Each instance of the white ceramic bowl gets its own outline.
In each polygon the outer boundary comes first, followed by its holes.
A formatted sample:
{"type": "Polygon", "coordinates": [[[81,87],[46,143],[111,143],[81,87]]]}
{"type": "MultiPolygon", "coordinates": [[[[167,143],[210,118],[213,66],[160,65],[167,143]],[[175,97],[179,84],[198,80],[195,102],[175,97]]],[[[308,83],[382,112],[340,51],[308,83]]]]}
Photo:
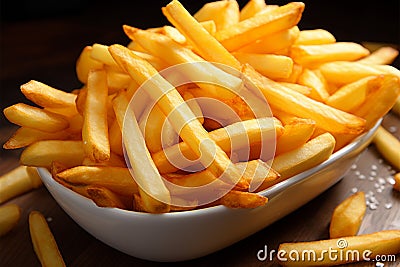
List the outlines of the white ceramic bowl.
{"type": "Polygon", "coordinates": [[[268,197],[269,201],[265,206],[253,209],[230,209],[223,206],[218,206],[197,210],[164,214],[150,214],[128,211],[112,208],[101,208],[97,206],[90,200],[64,187],[53,180],[49,172],[43,168],[38,169],[44,184],[57,202],[81,227],[98,239],[112,247],[133,256],[147,260],[168,262],[188,260],[206,255],[228,246],[264,228],[308,202],[340,180],[348,170],[361,151],[369,145],[375,132],[381,121],[379,121],[373,129],[331,156],[328,160],[317,166],[269,188],[259,193],[268,197]]]}

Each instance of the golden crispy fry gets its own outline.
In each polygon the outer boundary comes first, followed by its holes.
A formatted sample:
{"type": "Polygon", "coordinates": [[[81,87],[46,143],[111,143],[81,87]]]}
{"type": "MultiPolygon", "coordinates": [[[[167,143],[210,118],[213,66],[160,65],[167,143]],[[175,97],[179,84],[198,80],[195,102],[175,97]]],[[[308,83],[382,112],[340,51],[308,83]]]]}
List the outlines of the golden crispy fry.
{"type": "Polygon", "coordinates": [[[267,35],[271,34],[296,26],[300,19],[304,8],[304,4],[300,2],[293,2],[288,4],[266,12],[262,12],[248,19],[242,21],[233,26],[215,33],[216,39],[221,42],[224,47],[230,51],[234,51],[259,39],[267,35]]]}
{"type": "Polygon", "coordinates": [[[135,180],[143,189],[139,190],[141,198],[142,197],[144,209],[149,212],[156,213],[168,212],[170,209],[170,194],[163,181],[161,176],[154,163],[146,146],[145,141],[140,131],[135,115],[132,110],[129,110],[128,101],[123,93],[114,98],[113,104],[117,120],[123,134],[124,132],[129,133],[129,138],[122,139],[135,176],[135,180]],[[123,121],[126,114],[133,119],[123,121]]]}
{"type": "Polygon", "coordinates": [[[294,62],[292,72],[290,76],[289,77],[284,79],[285,78],[276,79],[276,81],[281,82],[297,83],[299,77],[303,71],[303,66],[295,63],[294,62]]]}
{"type": "Polygon", "coordinates": [[[31,81],[21,86],[21,90],[25,97],[41,107],[54,108],[75,108],[75,103],[76,95],[59,90],[37,81],[31,80],[31,81]]]}
{"type": "Polygon", "coordinates": [[[42,184],[41,179],[34,168],[24,166],[20,166],[5,174],[0,177],[0,204],[5,202],[10,199],[23,194],[33,189],[40,187],[42,184]]]}
{"type": "Polygon", "coordinates": [[[291,48],[291,56],[295,62],[304,66],[310,66],[308,67],[316,66],[323,63],[334,61],[351,61],[359,59],[366,56],[370,53],[367,49],[360,45],[356,43],[348,42],[335,42],[335,43],[315,45],[293,45],[291,48]]]}
{"type": "Polygon", "coordinates": [[[400,173],[398,173],[394,175],[395,184],[393,185],[393,189],[398,190],[396,191],[400,191],[400,173]]]}
{"type": "Polygon", "coordinates": [[[293,60],[289,57],[280,55],[266,54],[257,54],[249,53],[237,52],[232,54],[243,64],[249,63],[252,67],[265,76],[272,79],[281,78],[288,78],[291,74],[293,67],[293,60]]]}
{"type": "Polygon", "coordinates": [[[275,155],[279,155],[299,147],[305,144],[311,137],[314,131],[315,127],[315,122],[309,119],[295,118],[289,123],[284,126],[284,130],[282,135],[277,139],[276,150],[275,155]]]}
{"type": "Polygon", "coordinates": [[[318,70],[316,70],[304,69],[302,73],[298,78],[297,82],[302,85],[309,87],[312,89],[310,93],[309,97],[313,99],[321,102],[325,102],[329,97],[328,88],[327,83],[324,77],[320,74],[318,70]]]}
{"type": "Polygon", "coordinates": [[[120,90],[127,89],[132,81],[132,80],[129,76],[129,75],[115,71],[114,70],[105,68],[107,69],[107,80],[108,90],[108,94],[112,94],[116,93],[120,90]]]}
{"type": "Polygon", "coordinates": [[[268,198],[255,193],[246,192],[231,190],[219,200],[220,204],[221,204],[229,208],[254,208],[259,207],[264,205],[268,202],[268,198]]]}
{"type": "Polygon", "coordinates": [[[400,85],[399,78],[386,74],[379,88],[374,92],[368,96],[369,99],[373,99],[373,101],[368,101],[364,102],[361,106],[354,111],[354,114],[365,119],[366,121],[366,129],[369,129],[375,125],[377,121],[387,113],[395,103],[400,94],[400,85]]]}
{"type": "MultiPolygon", "coordinates": [[[[240,64],[223,46],[198,23],[182,5],[178,0],[172,0],[163,10],[164,14],[173,25],[193,44],[200,55],[207,61],[221,63],[232,67],[236,69],[240,69],[240,64]]],[[[223,21],[227,21],[221,25],[218,20],[215,21],[218,31],[220,27],[226,28],[228,26],[226,22],[235,23],[235,16],[237,21],[239,20],[239,10],[236,1],[226,1],[221,3],[227,5],[228,10],[226,15],[229,16],[223,21]],[[237,8],[237,16],[234,15],[237,8]]]]}
{"type": "Polygon", "coordinates": [[[83,146],[86,157],[87,156],[93,161],[101,162],[106,161],[110,158],[110,146],[108,136],[107,109],[108,91],[105,71],[101,70],[97,70],[95,71],[90,71],[89,73],[87,89],[87,93],[83,115],[84,119],[82,133],[83,146]]]}
{"type": "Polygon", "coordinates": [[[85,84],[87,83],[88,75],[90,70],[101,69],[103,68],[103,63],[94,59],[91,57],[92,47],[90,46],[86,46],[82,51],[76,63],[76,71],[79,81],[85,84]]]}
{"type": "Polygon", "coordinates": [[[399,116],[400,116],[400,95],[396,100],[396,101],[392,108],[392,111],[395,113],[399,116]]]}
{"type": "Polygon", "coordinates": [[[400,78],[400,71],[392,66],[386,65],[373,65],[356,62],[338,61],[323,64],[319,68],[324,76],[328,82],[336,84],[345,84],[350,83],[369,76],[385,74],[390,74],[396,76],[400,78]]]}
{"type": "Polygon", "coordinates": [[[205,123],[204,122],[204,119],[203,114],[201,108],[198,103],[194,95],[188,91],[186,91],[182,93],[182,96],[184,100],[185,100],[192,111],[201,124],[205,123]]]}
{"type": "Polygon", "coordinates": [[[383,80],[383,76],[381,75],[379,76],[370,76],[345,85],[341,87],[333,94],[326,99],[326,104],[336,108],[344,111],[349,112],[353,111],[366,101],[369,94],[378,89],[382,84],[383,80]]]}
{"type": "Polygon", "coordinates": [[[239,162],[235,164],[240,170],[244,170],[243,177],[249,180],[249,183],[253,182],[255,186],[259,185],[258,188],[249,188],[255,192],[259,192],[269,187],[271,183],[275,181],[280,178],[280,174],[270,167],[268,164],[261,160],[257,159],[244,162],[239,162]]]}
{"type": "Polygon", "coordinates": [[[138,187],[135,181],[127,168],[116,167],[92,166],[78,166],[57,173],[57,178],[62,180],[68,183],[78,185],[82,185],[99,186],[107,188],[112,191],[121,195],[128,196],[132,196],[133,193],[138,193],[138,187]]]}
{"type": "Polygon", "coordinates": [[[321,29],[314,29],[312,30],[301,30],[298,37],[295,42],[296,45],[315,45],[326,44],[335,43],[336,41],[335,37],[329,32],[327,30],[321,29]]]}
{"type": "Polygon", "coordinates": [[[366,207],[365,196],[364,192],[357,192],[346,199],[337,206],[334,211],[331,220],[329,232],[330,232],[330,238],[337,238],[356,235],[360,227],[363,218],[366,211],[366,207]]]}
{"type": "MultiPolygon", "coordinates": [[[[228,153],[233,149],[243,148],[251,144],[260,143],[262,137],[266,138],[274,136],[274,135],[278,137],[282,134],[283,128],[278,120],[270,118],[265,118],[261,119],[257,119],[240,122],[229,125],[227,127],[218,129],[209,133],[210,138],[212,138],[221,149],[228,153]],[[243,142],[235,142],[235,147],[233,148],[231,140],[240,140],[243,142]]],[[[161,173],[166,173],[175,172],[178,168],[170,162],[179,162],[179,166],[183,168],[188,166],[180,160],[182,155],[187,159],[192,160],[196,160],[198,157],[190,148],[186,142],[180,142],[180,143],[157,153],[152,155],[154,162],[161,173]]]]}
{"type": "MultiPolygon", "coordinates": [[[[268,184],[273,181],[280,177],[278,173],[274,170],[267,164],[260,160],[253,160],[246,162],[241,162],[234,164],[243,174],[244,179],[248,180],[249,184],[253,181],[256,185],[260,186],[255,190],[259,191],[263,190],[267,187],[263,184],[268,184]]],[[[184,187],[197,187],[206,185],[217,180],[217,178],[209,171],[206,169],[202,171],[186,174],[180,174],[172,173],[162,175],[169,181],[177,185],[184,187]]],[[[219,183],[220,188],[229,186],[221,181],[220,185],[219,183]]],[[[174,192],[175,194],[179,194],[179,192],[174,192]]]]}
{"type": "Polygon", "coordinates": [[[70,137],[70,134],[66,131],[62,131],[51,133],[33,129],[25,127],[20,127],[7,141],[3,146],[4,149],[15,149],[25,147],[30,145],[37,141],[46,140],[64,140],[70,137]]]}
{"type": "Polygon", "coordinates": [[[213,20],[215,23],[217,31],[223,29],[233,25],[239,21],[240,14],[239,7],[237,1],[218,1],[207,3],[199,10],[193,16],[196,20],[200,22],[209,20],[213,20]]]}
{"type": "Polygon", "coordinates": [[[400,230],[386,230],[368,234],[343,238],[339,238],[324,240],[307,242],[287,243],[280,244],[278,251],[281,260],[278,262],[284,266],[329,266],[353,262],[362,261],[368,259],[371,261],[374,260],[377,255],[394,255],[400,252],[400,230]],[[291,251],[296,251],[299,260],[295,261],[288,256],[291,251]],[[329,257],[328,251],[332,251],[336,249],[336,253],[332,253],[338,257],[329,257]]]}
{"type": "Polygon", "coordinates": [[[69,124],[67,120],[64,116],[54,113],[35,107],[27,105],[28,104],[19,103],[3,109],[4,114],[9,121],[20,126],[31,128],[39,130],[46,132],[55,132],[63,130],[68,128],[69,124]]]}
{"type": "Polygon", "coordinates": [[[249,0],[246,4],[240,11],[240,21],[247,19],[254,16],[255,15],[264,9],[266,6],[265,0],[249,0]]]}
{"type": "Polygon", "coordinates": [[[201,156],[200,160],[212,173],[218,177],[224,173],[235,184],[240,183],[245,189],[247,186],[244,181],[240,181],[240,174],[229,159],[225,153],[209,136],[198,120],[194,119],[194,115],[190,109],[186,104],[176,89],[157,73],[155,69],[151,67],[148,63],[138,58],[127,49],[121,46],[115,45],[110,47],[111,53],[118,63],[128,71],[132,78],[140,84],[151,78],[153,82],[148,85],[152,87],[146,92],[151,92],[151,98],[158,100],[158,104],[164,114],[171,114],[171,123],[178,132],[184,142],[186,142],[199,158],[201,156]],[[142,72],[138,72],[139,68],[142,72]]]}
{"type": "Polygon", "coordinates": [[[18,205],[14,204],[8,204],[10,205],[1,206],[0,209],[0,237],[4,236],[5,235],[11,231],[18,223],[20,219],[21,215],[21,209],[18,205]]]}
{"type": "Polygon", "coordinates": [[[285,111],[296,116],[313,119],[319,127],[331,132],[354,133],[361,133],[364,129],[365,121],[358,117],[333,108],[317,101],[311,99],[299,93],[289,89],[267,78],[262,76],[249,66],[247,65],[243,68],[243,73],[257,86],[268,100],[269,104],[276,108],[279,107],[285,107],[285,111]]]}
{"type": "Polygon", "coordinates": [[[109,133],[110,147],[111,153],[115,153],[118,155],[123,156],[122,138],[122,134],[118,124],[117,120],[113,120],[115,121],[109,127],[109,133]]]}
{"type": "Polygon", "coordinates": [[[373,142],[378,150],[384,158],[398,170],[400,170],[400,142],[397,138],[384,128],[380,125],[373,139],[373,142]]]}
{"type": "Polygon", "coordinates": [[[112,153],[110,154],[110,158],[108,161],[100,162],[95,162],[90,159],[91,158],[85,157],[84,160],[82,161],[82,165],[89,166],[103,166],[118,167],[122,167],[126,168],[127,167],[123,157],[120,156],[114,153],[112,153]]]}
{"type": "Polygon", "coordinates": [[[32,243],[36,254],[42,266],[47,267],[51,267],[66,266],[59,250],[57,244],[51,231],[44,217],[40,212],[36,211],[32,211],[29,215],[29,226],[32,243]]]}
{"type": "Polygon", "coordinates": [[[381,47],[373,52],[369,55],[357,61],[360,63],[373,64],[383,65],[387,64],[391,64],[399,54],[399,51],[391,47],[381,47]]]}
{"type": "Polygon", "coordinates": [[[95,202],[97,206],[102,207],[118,208],[123,209],[127,209],[127,207],[126,206],[118,195],[108,189],[104,187],[95,186],[91,186],[86,188],[86,190],[91,199],[95,202]]]}
{"type": "Polygon", "coordinates": [[[170,122],[159,107],[156,105],[142,115],[139,121],[139,125],[142,132],[144,136],[147,147],[151,153],[155,153],[159,151],[176,143],[175,141],[177,135],[170,122]]]}
{"type": "Polygon", "coordinates": [[[82,141],[58,140],[47,140],[43,141],[39,141],[29,146],[23,151],[21,155],[20,160],[23,165],[41,167],[50,167],[53,161],[58,161],[64,164],[69,167],[77,166],[81,164],[83,160],[84,156],[83,147],[82,141]]]}
{"type": "Polygon", "coordinates": [[[271,167],[281,175],[279,180],[283,180],[287,178],[295,175],[313,167],[321,163],[330,157],[332,153],[335,146],[335,140],[333,136],[327,132],[312,139],[302,146],[298,148],[279,155],[273,159],[271,167]]]}
{"type": "Polygon", "coordinates": [[[294,27],[287,29],[265,36],[260,39],[245,46],[237,50],[240,52],[251,53],[267,54],[274,53],[290,47],[295,41],[299,34],[299,29],[296,25],[294,27]]]}
{"type": "Polygon", "coordinates": [[[313,89],[307,86],[303,85],[301,85],[296,83],[282,82],[278,82],[285,87],[289,88],[298,92],[304,95],[309,96],[310,96],[312,90],[313,89]]]}
{"type": "Polygon", "coordinates": [[[174,65],[185,63],[194,63],[201,62],[201,64],[184,65],[186,67],[180,69],[183,75],[194,81],[214,81],[216,86],[206,83],[197,82],[198,86],[211,93],[214,97],[217,96],[228,99],[232,98],[236,95],[225,88],[228,88],[233,91],[238,92],[242,87],[242,80],[221,70],[214,65],[206,61],[189,49],[181,46],[165,36],[159,34],[141,30],[124,25],[125,33],[132,39],[136,40],[149,52],[154,55],[165,58],[169,64],[174,65]]]}

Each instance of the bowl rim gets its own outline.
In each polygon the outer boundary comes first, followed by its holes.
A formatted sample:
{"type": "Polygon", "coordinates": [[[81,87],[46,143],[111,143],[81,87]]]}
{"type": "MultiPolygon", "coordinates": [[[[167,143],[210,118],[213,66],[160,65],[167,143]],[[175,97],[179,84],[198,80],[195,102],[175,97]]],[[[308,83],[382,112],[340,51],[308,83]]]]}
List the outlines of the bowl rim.
{"type": "MultiPolygon", "coordinates": [[[[78,201],[94,208],[101,212],[109,213],[109,215],[114,215],[128,217],[126,218],[135,217],[152,218],[161,216],[167,218],[171,217],[176,218],[183,218],[187,216],[201,216],[205,214],[209,215],[216,212],[232,210],[222,205],[220,205],[185,211],[156,214],[127,210],[116,208],[108,208],[98,207],[93,201],[65,187],[52,178],[50,173],[45,167],[37,167],[38,172],[45,185],[50,185],[54,187],[61,188],[72,197],[76,197],[78,201]]],[[[257,193],[263,196],[267,196],[270,200],[286,189],[300,182],[313,174],[318,172],[348,154],[362,146],[367,141],[371,139],[382,122],[383,118],[380,118],[371,129],[357,137],[349,144],[334,153],[326,160],[318,165],[298,174],[293,176],[257,193]]]]}

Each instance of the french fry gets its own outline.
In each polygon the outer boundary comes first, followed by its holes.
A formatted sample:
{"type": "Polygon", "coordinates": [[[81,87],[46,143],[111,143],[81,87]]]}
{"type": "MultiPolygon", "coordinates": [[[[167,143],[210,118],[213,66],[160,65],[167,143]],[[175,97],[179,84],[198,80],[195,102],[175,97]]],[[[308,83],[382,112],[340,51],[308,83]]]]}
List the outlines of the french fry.
{"type": "Polygon", "coordinates": [[[107,103],[108,91],[105,71],[99,70],[94,71],[90,71],[88,78],[87,93],[83,115],[84,119],[82,133],[83,147],[85,154],[93,161],[101,162],[106,161],[110,158],[110,147],[108,135],[107,110],[107,103]]]}
{"type": "Polygon", "coordinates": [[[225,206],[229,208],[248,208],[246,209],[256,208],[264,205],[268,202],[268,198],[255,193],[246,192],[231,190],[219,200],[220,203],[225,206]]]}
{"type": "Polygon", "coordinates": [[[29,226],[32,243],[36,254],[43,267],[49,267],[66,266],[53,235],[44,217],[40,212],[36,211],[32,211],[29,215],[29,226]]]}
{"type": "Polygon", "coordinates": [[[85,84],[87,83],[88,75],[90,70],[98,69],[102,69],[104,65],[103,64],[103,63],[96,60],[91,57],[92,47],[90,46],[86,46],[82,51],[76,63],[76,71],[79,81],[85,84]]]}
{"type": "Polygon", "coordinates": [[[170,122],[166,117],[159,107],[156,104],[152,109],[148,111],[150,113],[145,112],[141,117],[139,121],[139,126],[144,136],[147,147],[151,153],[155,153],[161,150],[174,144],[177,135],[170,122]]]}
{"type": "Polygon", "coordinates": [[[313,45],[328,44],[335,43],[336,41],[335,37],[328,31],[323,29],[313,29],[311,30],[301,30],[299,33],[298,37],[295,42],[296,45],[313,45]]]}
{"type": "Polygon", "coordinates": [[[400,116],[400,95],[396,100],[396,101],[391,110],[399,116],[400,116]]]}
{"type": "Polygon", "coordinates": [[[229,159],[225,153],[209,136],[198,120],[194,119],[194,114],[186,104],[176,89],[157,73],[155,69],[145,61],[139,59],[127,49],[121,46],[114,45],[110,47],[110,52],[119,64],[125,68],[131,76],[137,83],[142,84],[147,80],[151,78],[152,82],[148,84],[149,88],[147,92],[151,92],[150,97],[158,101],[158,104],[164,114],[172,114],[170,121],[174,128],[179,134],[182,139],[195,153],[199,157],[201,161],[212,173],[218,177],[225,173],[232,183],[236,184],[240,184],[245,188],[247,187],[246,183],[240,180],[240,174],[229,159]],[[139,68],[143,72],[138,72],[139,68]]]}
{"type": "Polygon", "coordinates": [[[345,84],[350,83],[369,76],[385,74],[390,74],[396,76],[400,78],[400,71],[392,66],[386,65],[373,65],[356,62],[336,61],[322,64],[319,68],[324,76],[328,82],[336,84],[345,84]]]}
{"type": "MultiPolygon", "coordinates": [[[[147,148],[143,137],[141,133],[134,114],[129,108],[128,101],[123,93],[114,98],[113,105],[117,120],[123,134],[125,131],[129,134],[129,138],[124,138],[124,145],[135,176],[135,180],[143,189],[139,191],[141,197],[142,197],[144,209],[149,212],[158,213],[168,212],[170,209],[170,194],[163,181],[161,176],[154,163],[147,148]],[[125,114],[127,113],[133,119],[124,121],[125,114]]],[[[112,52],[114,58],[114,52],[112,52]]]]}
{"type": "Polygon", "coordinates": [[[41,179],[35,170],[30,167],[20,166],[5,174],[0,177],[0,204],[5,202],[10,199],[23,194],[33,189],[40,187],[42,184],[41,179]]]}
{"type": "Polygon", "coordinates": [[[203,114],[201,108],[198,103],[194,95],[188,91],[185,91],[182,95],[183,99],[185,100],[192,111],[201,124],[205,123],[204,122],[204,119],[203,114]]]}
{"type": "Polygon", "coordinates": [[[224,47],[230,51],[234,51],[267,35],[271,34],[296,26],[300,19],[304,8],[304,4],[300,2],[293,2],[286,5],[273,9],[268,12],[262,12],[252,17],[242,21],[231,27],[216,32],[215,35],[216,39],[221,42],[224,47]]]}
{"type": "MultiPolygon", "coordinates": [[[[234,165],[243,173],[243,177],[248,180],[249,184],[253,183],[258,186],[255,191],[260,191],[267,188],[263,185],[277,179],[281,176],[264,162],[260,160],[253,160],[246,162],[239,162],[234,165]]],[[[186,187],[198,187],[206,185],[212,182],[216,182],[217,178],[209,171],[207,169],[197,172],[186,174],[179,174],[173,173],[163,174],[163,177],[169,181],[179,186],[186,187]]],[[[221,181],[219,185],[222,188],[230,186],[225,184],[221,181]]],[[[179,194],[178,188],[174,193],[179,194]]],[[[183,193],[187,193],[184,190],[183,193]]]]}
{"type": "Polygon", "coordinates": [[[102,207],[118,208],[123,209],[127,209],[127,207],[126,206],[118,195],[106,188],[102,187],[95,186],[91,186],[86,188],[86,190],[91,199],[95,202],[97,206],[102,207]]]}
{"type": "Polygon", "coordinates": [[[95,162],[90,159],[91,158],[85,157],[84,160],[82,161],[82,165],[89,166],[103,166],[118,167],[122,167],[126,168],[127,167],[123,157],[120,156],[114,153],[112,153],[110,154],[110,158],[108,161],[100,162],[95,162]]]}
{"type": "Polygon", "coordinates": [[[111,153],[115,153],[118,155],[123,156],[122,138],[122,134],[118,124],[117,120],[113,120],[115,121],[109,127],[109,133],[110,147],[111,153]]]}
{"type": "Polygon", "coordinates": [[[286,87],[296,91],[304,95],[309,96],[311,93],[312,89],[310,87],[302,85],[296,83],[282,82],[278,82],[282,85],[286,87]]]}
{"type": "Polygon", "coordinates": [[[264,9],[266,6],[265,0],[249,0],[246,4],[240,11],[240,21],[247,19],[254,16],[255,15],[264,9]]]}
{"type": "Polygon", "coordinates": [[[329,232],[330,232],[330,238],[337,238],[349,236],[356,236],[359,229],[366,211],[366,207],[365,196],[364,192],[357,192],[346,199],[337,206],[334,211],[332,215],[329,232]]]}
{"type": "Polygon", "coordinates": [[[360,45],[356,43],[348,42],[335,42],[335,43],[315,45],[293,45],[291,48],[291,52],[290,54],[294,61],[299,64],[310,67],[317,66],[320,64],[333,61],[353,61],[361,58],[366,56],[370,54],[369,50],[360,45]]]}
{"type": "Polygon", "coordinates": [[[229,99],[235,96],[232,92],[226,89],[227,88],[233,91],[238,92],[242,87],[242,80],[234,76],[227,73],[201,58],[188,48],[180,46],[169,38],[165,36],[137,29],[124,25],[124,31],[129,37],[136,40],[149,52],[157,56],[162,56],[167,60],[169,64],[173,65],[185,63],[196,63],[194,64],[186,64],[185,67],[180,69],[182,73],[192,81],[215,81],[213,82],[219,86],[214,86],[207,83],[198,82],[197,84],[203,89],[210,92],[214,96],[218,96],[229,99]],[[195,64],[199,62],[202,64],[195,64]]]}
{"type": "Polygon", "coordinates": [[[277,140],[275,155],[279,155],[299,147],[305,144],[311,137],[315,129],[315,122],[309,119],[295,118],[289,123],[285,125],[283,133],[277,140]]]}
{"type": "Polygon", "coordinates": [[[20,126],[25,127],[31,128],[39,130],[46,132],[55,132],[63,130],[68,128],[69,124],[67,120],[64,116],[54,113],[35,107],[27,105],[28,104],[19,103],[3,109],[4,114],[9,121],[20,126]]]}
{"type": "Polygon", "coordinates": [[[81,164],[83,160],[84,156],[83,147],[82,141],[62,140],[45,140],[36,142],[25,148],[21,155],[20,160],[21,164],[29,166],[44,167],[50,168],[52,161],[58,161],[64,164],[69,167],[77,166],[81,164]]]}
{"type": "Polygon", "coordinates": [[[349,112],[353,111],[366,101],[369,94],[374,91],[378,89],[381,85],[383,81],[383,75],[378,76],[370,76],[345,85],[341,87],[334,93],[327,98],[326,104],[336,108],[344,111],[349,112]]]}
{"type": "Polygon", "coordinates": [[[121,90],[128,88],[132,80],[127,74],[117,72],[112,70],[113,69],[108,69],[107,72],[107,80],[108,90],[108,94],[114,94],[121,90]]]}
{"type": "Polygon", "coordinates": [[[303,71],[303,66],[295,63],[294,62],[292,72],[290,76],[289,77],[284,79],[285,78],[275,79],[279,82],[282,82],[297,83],[299,77],[303,71]]]}
{"type": "Polygon", "coordinates": [[[385,75],[381,84],[380,87],[368,96],[370,99],[374,99],[374,101],[368,101],[364,102],[361,106],[354,111],[354,114],[365,119],[366,121],[366,129],[370,129],[376,122],[388,112],[395,103],[400,94],[400,85],[399,78],[391,75],[385,75]]]}
{"type": "Polygon", "coordinates": [[[400,153],[399,155],[400,147],[400,142],[397,138],[384,128],[381,126],[379,126],[373,139],[373,142],[378,150],[385,159],[394,167],[398,170],[400,170],[400,153]]]}
{"type": "Polygon", "coordinates": [[[239,162],[235,164],[241,171],[244,171],[243,176],[247,179],[249,179],[250,187],[250,191],[254,192],[258,192],[263,190],[267,188],[273,182],[280,178],[280,174],[273,169],[266,163],[262,160],[256,159],[257,160],[252,160],[245,162],[239,162]],[[259,186],[255,189],[254,186],[259,186]]]}
{"type": "Polygon", "coordinates": [[[70,134],[66,131],[52,132],[54,133],[45,132],[31,128],[23,127],[19,127],[16,131],[7,141],[7,142],[3,144],[3,149],[13,149],[22,148],[30,145],[38,141],[45,140],[64,140],[70,137],[70,134]]]}
{"type": "Polygon", "coordinates": [[[9,204],[0,207],[0,238],[10,232],[13,228],[15,228],[19,221],[21,216],[21,208],[16,204],[9,204]]]}
{"type": "Polygon", "coordinates": [[[209,20],[213,20],[215,23],[217,31],[223,29],[233,25],[239,21],[240,15],[239,7],[237,2],[232,0],[227,1],[218,1],[206,3],[203,7],[196,12],[193,16],[196,20],[200,22],[209,20]]]}
{"type": "Polygon", "coordinates": [[[394,175],[394,178],[395,182],[393,186],[393,190],[394,189],[398,191],[400,191],[400,173],[398,173],[394,175]]]}
{"type": "Polygon", "coordinates": [[[361,63],[372,64],[376,64],[380,65],[391,64],[399,54],[399,51],[393,48],[388,46],[384,46],[371,53],[371,54],[357,61],[357,62],[361,63]]]}
{"type": "Polygon", "coordinates": [[[138,193],[138,187],[136,183],[131,174],[127,168],[118,167],[102,166],[78,166],[57,173],[56,177],[68,183],[77,185],[96,186],[104,187],[118,194],[126,196],[131,196],[135,193],[138,193]]]}
{"type": "Polygon", "coordinates": [[[281,260],[278,262],[284,266],[330,266],[366,260],[372,261],[378,255],[394,255],[400,252],[400,230],[386,230],[368,234],[343,238],[339,238],[308,242],[286,243],[280,244],[278,251],[280,258],[285,260],[281,260]],[[296,251],[299,259],[298,261],[292,259],[287,255],[292,251],[296,251]],[[333,254],[338,257],[329,257],[327,252],[335,250],[337,252],[333,254]]]}
{"type": "MultiPolygon", "coordinates": [[[[283,130],[282,126],[279,121],[269,118],[262,118],[235,123],[223,128],[218,129],[209,133],[210,138],[214,140],[218,146],[226,152],[230,152],[232,148],[232,140],[241,140],[244,142],[234,142],[235,146],[234,149],[239,149],[247,146],[248,145],[261,142],[263,137],[267,139],[275,135],[278,137],[282,134],[283,130]]],[[[190,148],[186,142],[180,142],[180,143],[164,150],[156,153],[152,155],[154,162],[161,173],[166,173],[175,172],[178,168],[170,162],[179,162],[179,166],[183,168],[188,166],[186,160],[184,163],[181,159],[182,155],[187,159],[192,160],[196,160],[198,157],[190,148]]]]}
{"type": "Polygon", "coordinates": [[[273,159],[271,167],[281,175],[279,181],[283,180],[302,172],[315,166],[321,163],[330,157],[332,153],[335,146],[335,140],[333,136],[329,133],[325,133],[312,139],[302,146],[287,152],[279,155],[273,159]]]}
{"type": "Polygon", "coordinates": [[[292,72],[293,66],[293,61],[290,57],[278,55],[268,54],[256,54],[250,53],[236,52],[232,54],[243,64],[250,64],[252,67],[265,76],[271,79],[282,78],[288,78],[292,72]]]}
{"type": "Polygon", "coordinates": [[[37,81],[31,80],[30,82],[26,83],[21,86],[21,91],[25,97],[41,107],[54,108],[75,108],[75,103],[76,95],[59,90],[37,81]]]}
{"type": "MultiPolygon", "coordinates": [[[[174,26],[194,45],[196,49],[203,58],[209,61],[224,64],[236,69],[240,69],[240,63],[211,35],[198,23],[182,5],[179,1],[173,0],[163,9],[163,13],[174,26]]],[[[239,10],[236,1],[225,1],[220,3],[227,5],[227,9],[226,17],[222,26],[218,21],[216,21],[217,31],[221,27],[225,28],[229,26],[230,23],[235,23],[235,19],[239,21],[239,10]],[[235,11],[237,8],[237,14],[235,11]],[[232,15],[236,13],[236,16],[232,15]]],[[[213,3],[219,3],[218,1],[213,3]]]]}
{"type": "Polygon", "coordinates": [[[312,119],[316,122],[318,126],[328,131],[334,132],[351,133],[359,134],[364,130],[365,122],[364,120],[351,114],[333,108],[317,101],[311,99],[299,93],[289,89],[261,75],[255,71],[250,66],[246,65],[242,71],[261,91],[268,100],[270,105],[274,107],[285,107],[285,111],[294,115],[312,119]]]}
{"type": "Polygon", "coordinates": [[[313,99],[321,102],[325,102],[329,97],[328,88],[327,83],[323,76],[316,70],[304,69],[303,71],[298,78],[297,82],[301,85],[303,85],[311,88],[312,89],[310,93],[309,97],[313,99]]]}
{"type": "Polygon", "coordinates": [[[245,46],[237,50],[240,52],[251,53],[269,54],[277,52],[290,47],[294,43],[297,38],[299,34],[299,29],[296,25],[294,27],[287,29],[265,36],[260,39],[245,46]]]}

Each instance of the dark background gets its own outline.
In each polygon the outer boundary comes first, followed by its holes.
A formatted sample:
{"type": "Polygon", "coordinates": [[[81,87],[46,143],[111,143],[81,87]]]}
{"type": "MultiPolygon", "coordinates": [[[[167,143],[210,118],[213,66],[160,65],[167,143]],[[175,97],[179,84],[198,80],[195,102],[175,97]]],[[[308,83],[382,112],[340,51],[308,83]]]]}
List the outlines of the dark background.
{"type": "MultiPolygon", "coordinates": [[[[168,23],[162,14],[161,7],[166,5],[169,1],[134,0],[128,1],[113,0],[109,1],[79,0],[59,1],[42,0],[32,1],[1,0],[0,62],[0,109],[18,102],[25,101],[19,90],[20,85],[32,79],[39,80],[57,88],[69,91],[80,86],[75,74],[75,62],[82,48],[95,42],[109,45],[114,43],[127,44],[129,40],[122,31],[122,25],[127,24],[141,28],[156,27],[168,23]]],[[[301,29],[324,28],[334,34],[338,41],[373,42],[381,42],[395,44],[400,44],[399,17],[399,1],[317,1],[305,1],[306,7],[299,25],[301,29]]],[[[181,2],[192,14],[208,1],[181,0],[181,2]]],[[[285,4],[289,1],[271,1],[267,4],[285,4]]],[[[0,122],[3,126],[6,122],[3,115],[0,115],[0,122]]],[[[238,1],[241,7],[248,1],[238,1]]],[[[395,66],[399,66],[397,59],[395,66]]]]}

